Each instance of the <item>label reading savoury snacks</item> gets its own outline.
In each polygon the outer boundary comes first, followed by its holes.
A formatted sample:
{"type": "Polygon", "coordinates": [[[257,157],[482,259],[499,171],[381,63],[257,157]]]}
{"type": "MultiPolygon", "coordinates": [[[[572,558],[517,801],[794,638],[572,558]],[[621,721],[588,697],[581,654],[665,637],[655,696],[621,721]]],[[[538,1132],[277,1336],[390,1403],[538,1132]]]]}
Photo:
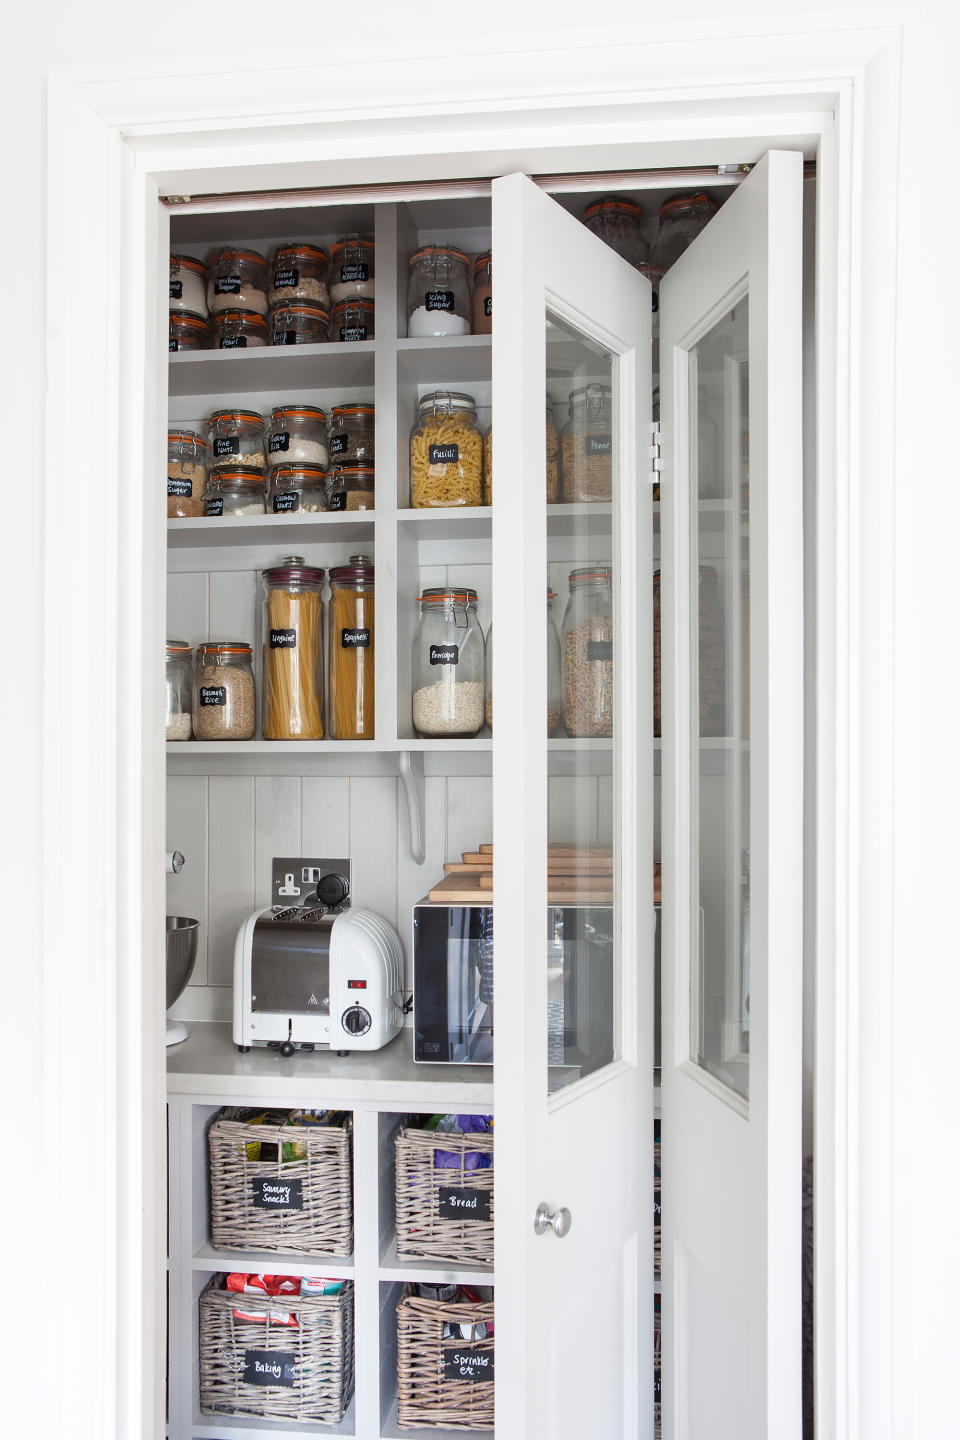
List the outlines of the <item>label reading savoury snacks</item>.
{"type": "Polygon", "coordinates": [[[367,328],[364,324],[363,326],[345,327],[341,327],[339,332],[341,341],[361,341],[367,339],[367,328]]]}
{"type": "Polygon", "coordinates": [[[221,495],[220,497],[213,497],[205,499],[205,515],[209,517],[214,516],[222,516],[223,512],[223,499],[221,495]]]}
{"type": "Polygon", "coordinates": [[[454,292],[447,290],[432,290],[425,293],[425,307],[427,311],[440,311],[451,312],[454,308],[454,292]]]}
{"type": "Polygon", "coordinates": [[[269,449],[272,454],[281,451],[287,451],[289,448],[289,432],[282,432],[270,436],[269,442],[269,449]]]}
{"type": "Polygon", "coordinates": [[[459,463],[459,446],[455,444],[446,444],[444,445],[429,445],[428,450],[428,463],[432,465],[436,464],[459,463]]]}
{"type": "Polygon", "coordinates": [[[182,280],[171,280],[169,283],[169,299],[182,299],[182,280]]]}
{"type": "Polygon", "coordinates": [[[252,1180],[252,1196],[254,1208],[294,1211],[303,1210],[302,1178],[281,1179],[256,1177],[252,1180]]]}
{"type": "Polygon", "coordinates": [[[299,283],[299,270],[296,268],[279,269],[274,272],[273,281],[273,289],[292,288],[296,288],[299,283]]]}
{"type": "Polygon", "coordinates": [[[600,641],[588,640],[586,648],[586,658],[588,662],[611,662],[613,658],[612,649],[612,641],[600,641]]]}
{"type": "Polygon", "coordinates": [[[232,294],[239,293],[242,288],[242,277],[237,275],[218,277],[214,283],[214,294],[232,294]]]}
{"type": "Polygon", "coordinates": [[[230,336],[222,337],[220,343],[220,348],[247,348],[247,336],[242,335],[240,336],[230,336]]]}
{"type": "Polygon", "coordinates": [[[459,645],[431,645],[429,651],[429,662],[431,666],[446,664],[457,665],[459,661],[459,645]]]}
{"type": "Polygon", "coordinates": [[[331,457],[335,457],[340,456],[346,453],[348,449],[348,434],[340,432],[330,436],[330,441],[329,450],[331,457]]]}
{"type": "Polygon", "coordinates": [[[296,631],[293,627],[288,629],[271,629],[269,633],[269,645],[271,649],[286,648],[296,648],[296,631]]]}
{"type": "Polygon", "coordinates": [[[348,649],[369,648],[370,640],[370,631],[368,627],[363,628],[341,629],[341,648],[348,649]]]}
{"type": "Polygon", "coordinates": [[[610,456],[612,453],[612,439],[587,436],[584,447],[586,456],[610,456]]]}
{"type": "Polygon", "coordinates": [[[200,703],[202,707],[213,706],[226,706],[226,686],[199,686],[200,703]]]}
{"type": "Polygon", "coordinates": [[[215,436],[213,440],[213,456],[240,455],[240,440],[238,436],[215,436]]]}
{"type": "Polygon", "coordinates": [[[345,491],[341,491],[331,495],[328,509],[332,512],[341,511],[345,511],[347,507],[347,495],[345,491]]]}
{"type": "Polygon", "coordinates": [[[167,485],[167,492],[168,496],[192,497],[192,481],[188,479],[174,479],[168,478],[167,485]]]}
{"type": "Polygon", "coordinates": [[[299,510],[299,494],[295,492],[281,492],[274,495],[273,508],[273,513],[291,513],[299,510]]]}
{"type": "Polygon", "coordinates": [[[365,281],[369,278],[369,266],[365,263],[342,264],[340,271],[340,277],[341,283],[345,283],[365,281]]]}

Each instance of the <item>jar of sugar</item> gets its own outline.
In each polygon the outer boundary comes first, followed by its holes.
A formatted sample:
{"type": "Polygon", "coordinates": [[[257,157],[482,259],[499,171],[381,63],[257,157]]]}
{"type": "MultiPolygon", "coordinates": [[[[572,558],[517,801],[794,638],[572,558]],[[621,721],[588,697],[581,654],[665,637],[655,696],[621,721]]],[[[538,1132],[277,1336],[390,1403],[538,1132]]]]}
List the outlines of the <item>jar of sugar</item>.
{"type": "Polygon", "coordinates": [[[430,244],[420,248],[410,257],[407,307],[409,337],[470,334],[470,293],[468,275],[468,256],[450,245],[430,244]]]}
{"type": "Polygon", "coordinates": [[[169,311],[185,311],[204,318],[207,314],[207,268],[200,260],[190,256],[171,254],[169,258],[169,311]]]}
{"type": "Polygon", "coordinates": [[[268,272],[266,259],[257,251],[227,247],[217,251],[208,261],[207,303],[212,316],[229,309],[255,311],[265,316],[268,309],[268,272]]]}

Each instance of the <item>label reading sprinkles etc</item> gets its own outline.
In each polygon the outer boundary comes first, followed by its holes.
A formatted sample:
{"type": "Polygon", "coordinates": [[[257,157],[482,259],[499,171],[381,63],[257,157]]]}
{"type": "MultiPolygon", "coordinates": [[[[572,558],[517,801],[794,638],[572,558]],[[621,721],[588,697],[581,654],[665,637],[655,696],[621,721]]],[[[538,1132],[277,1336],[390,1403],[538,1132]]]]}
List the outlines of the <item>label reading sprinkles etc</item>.
{"type": "Polygon", "coordinates": [[[174,479],[168,478],[167,485],[167,492],[168,496],[192,497],[192,481],[188,479],[174,479]]]}
{"type": "Polygon", "coordinates": [[[447,290],[432,290],[425,293],[425,307],[427,311],[440,311],[451,312],[454,308],[454,292],[447,290]]]}
{"type": "Polygon", "coordinates": [[[432,465],[436,464],[459,463],[459,446],[455,444],[448,444],[444,445],[428,445],[428,463],[432,465]]]}
{"type": "Polygon", "coordinates": [[[585,453],[587,457],[594,456],[610,456],[612,453],[612,438],[599,438],[588,435],[585,439],[585,453]]]}
{"type": "Polygon", "coordinates": [[[290,513],[299,511],[299,492],[281,492],[274,495],[273,508],[273,513],[290,513]]]}
{"type": "Polygon", "coordinates": [[[169,283],[169,299],[182,299],[182,280],[171,280],[169,283]]]}
{"type": "Polygon", "coordinates": [[[279,269],[274,272],[273,281],[273,289],[292,288],[298,287],[299,282],[299,270],[295,268],[279,269]]]}
{"type": "Polygon", "coordinates": [[[365,263],[343,264],[340,269],[340,277],[341,283],[345,283],[365,281],[369,278],[369,266],[365,263]]]}
{"type": "Polygon", "coordinates": [[[296,631],[294,627],[287,629],[271,629],[269,633],[269,645],[271,649],[284,648],[296,648],[296,631]]]}
{"type": "Polygon", "coordinates": [[[232,294],[239,293],[242,288],[242,278],[238,275],[218,277],[214,283],[214,294],[232,294]]]}
{"type": "Polygon", "coordinates": [[[370,631],[368,627],[349,629],[341,629],[341,648],[348,649],[369,648],[370,640],[370,631]]]}
{"type": "Polygon", "coordinates": [[[444,1347],[444,1378],[451,1380],[463,1380],[492,1382],[494,1378],[494,1353],[492,1349],[484,1350],[472,1350],[444,1347]]]}
{"type": "Polygon", "coordinates": [[[459,645],[431,645],[429,651],[429,662],[431,666],[446,664],[457,665],[459,661],[459,645]]]}
{"type": "Polygon", "coordinates": [[[226,686],[200,686],[199,690],[201,707],[212,706],[222,707],[226,705],[226,686]]]}

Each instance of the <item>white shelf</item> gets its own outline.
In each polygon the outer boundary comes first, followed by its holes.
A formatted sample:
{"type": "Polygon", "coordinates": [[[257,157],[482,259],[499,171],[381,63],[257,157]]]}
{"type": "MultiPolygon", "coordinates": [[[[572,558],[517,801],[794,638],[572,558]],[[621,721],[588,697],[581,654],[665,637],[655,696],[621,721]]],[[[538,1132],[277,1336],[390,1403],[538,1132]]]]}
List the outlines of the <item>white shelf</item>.
{"type": "Polygon", "coordinates": [[[347,344],[333,343],[226,350],[221,349],[171,353],[169,357],[169,393],[171,397],[220,394],[231,396],[267,390],[336,387],[344,389],[374,383],[375,340],[347,344]]]}
{"type": "MultiPolygon", "coordinates": [[[[336,1425],[291,1420],[273,1421],[259,1419],[255,1416],[245,1417],[196,1413],[191,1429],[192,1440],[223,1440],[227,1433],[236,1440],[263,1440],[267,1437],[327,1436],[343,1437],[355,1435],[355,1400],[353,1396],[342,1421],[336,1425]]],[[[413,1434],[417,1432],[400,1432],[413,1434]]]]}
{"type": "Polygon", "coordinates": [[[396,341],[399,381],[417,384],[433,383],[442,389],[448,382],[448,377],[452,377],[455,385],[477,381],[489,381],[491,377],[492,339],[491,335],[461,336],[407,338],[396,341]]]}
{"type": "Polygon", "coordinates": [[[326,1259],[289,1252],[263,1252],[215,1248],[209,1244],[204,1244],[195,1251],[192,1261],[192,1270],[206,1273],[237,1272],[260,1274],[278,1273],[302,1276],[350,1280],[354,1278],[353,1258],[332,1257],[326,1259]]]}
{"type": "Polygon", "coordinates": [[[172,519],[167,521],[167,543],[170,550],[200,548],[208,549],[244,546],[268,546],[285,547],[323,543],[374,542],[374,511],[361,512],[309,514],[232,516],[172,519]]]}
{"type": "Polygon", "coordinates": [[[397,518],[402,532],[420,540],[435,540],[454,541],[466,539],[490,540],[492,533],[492,508],[488,506],[472,507],[461,507],[429,508],[399,510],[397,518]]]}
{"type": "Polygon", "coordinates": [[[475,1284],[495,1285],[493,1266],[466,1265],[447,1261],[433,1261],[425,1259],[402,1260],[398,1257],[395,1231],[391,1232],[382,1248],[379,1269],[379,1279],[384,1282],[399,1281],[460,1284],[475,1284]]]}

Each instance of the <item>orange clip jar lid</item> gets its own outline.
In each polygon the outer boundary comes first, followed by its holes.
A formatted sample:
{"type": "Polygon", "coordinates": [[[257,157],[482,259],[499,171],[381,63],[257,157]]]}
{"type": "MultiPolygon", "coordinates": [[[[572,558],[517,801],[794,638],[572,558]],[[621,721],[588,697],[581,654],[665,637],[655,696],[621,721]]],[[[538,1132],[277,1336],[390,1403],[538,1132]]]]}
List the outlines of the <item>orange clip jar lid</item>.
{"type": "Polygon", "coordinates": [[[706,208],[715,211],[717,207],[714,201],[705,193],[699,192],[698,193],[683,195],[672,198],[661,205],[659,213],[661,218],[667,217],[674,218],[695,209],[706,208]]]}
{"type": "Polygon", "coordinates": [[[484,269],[490,270],[492,266],[492,252],[489,251],[476,257],[473,263],[473,271],[475,279],[479,270],[484,269]]]}
{"type": "Polygon", "coordinates": [[[213,318],[213,325],[222,328],[228,325],[242,325],[257,329],[266,329],[266,319],[260,312],[241,309],[225,309],[213,318]]]}
{"type": "Polygon", "coordinates": [[[221,266],[231,261],[235,261],[241,264],[266,267],[266,259],[262,254],[253,250],[239,249],[231,247],[224,247],[211,256],[208,263],[211,271],[216,267],[221,266]]]}
{"type": "Polygon", "coordinates": [[[184,311],[170,311],[169,321],[171,330],[178,329],[184,332],[195,331],[209,336],[209,322],[203,317],[198,315],[194,312],[184,311]]]}
{"type": "Polygon", "coordinates": [[[169,657],[184,658],[190,656],[192,648],[188,642],[177,639],[168,639],[166,642],[166,652],[169,657]]]}
{"type": "Polygon", "coordinates": [[[233,655],[246,658],[250,658],[252,654],[251,646],[244,642],[230,641],[200,643],[197,647],[197,659],[214,655],[233,655]]]}
{"type": "Polygon", "coordinates": [[[204,451],[208,448],[204,439],[198,433],[185,429],[170,429],[168,433],[168,445],[179,445],[204,451]]]}
{"type": "Polygon", "coordinates": [[[452,258],[463,264],[464,268],[469,266],[469,256],[455,247],[430,244],[423,247],[412,254],[408,264],[413,265],[418,260],[427,256],[452,258]]]}
{"type": "Polygon", "coordinates": [[[324,410],[318,407],[299,405],[275,406],[271,414],[271,424],[278,421],[303,420],[326,425],[326,414],[324,410]]]}
{"type": "Polygon", "coordinates": [[[340,318],[349,311],[358,311],[366,317],[375,315],[375,301],[369,298],[354,296],[350,296],[336,303],[332,313],[334,320],[340,318]]]}
{"type": "Polygon", "coordinates": [[[184,255],[170,254],[169,261],[170,272],[174,273],[180,269],[190,270],[206,280],[207,272],[206,267],[200,260],[195,257],[184,255]]]}
{"type": "Polygon", "coordinates": [[[263,427],[263,417],[257,412],[236,409],[224,409],[212,413],[207,423],[209,427],[222,429],[224,431],[248,426],[263,427]]]}
{"type": "Polygon", "coordinates": [[[306,301],[292,301],[278,303],[273,309],[271,313],[273,317],[287,315],[328,324],[329,320],[328,312],[323,308],[306,301]]]}
{"type": "Polygon", "coordinates": [[[347,418],[374,417],[376,408],[372,405],[358,404],[337,405],[333,410],[333,420],[347,418]]]}
{"type": "Polygon", "coordinates": [[[609,586],[612,582],[612,569],[608,567],[596,566],[588,566],[573,570],[569,575],[569,586],[571,590],[580,586],[589,585],[600,585],[609,586]]]}
{"type": "Polygon", "coordinates": [[[323,248],[304,242],[287,242],[275,248],[272,258],[273,268],[278,268],[280,260],[308,260],[315,264],[329,264],[329,255],[323,248]]]}
{"type": "Polygon", "coordinates": [[[425,590],[417,597],[418,603],[432,605],[477,605],[477,592],[473,589],[453,587],[434,587],[425,590]]]}
{"type": "Polygon", "coordinates": [[[609,196],[590,204],[584,212],[584,220],[591,219],[604,214],[617,215],[617,214],[628,215],[632,218],[639,220],[643,218],[643,211],[641,206],[635,202],[625,198],[609,196]]]}
{"type": "Polygon", "coordinates": [[[208,490],[219,488],[231,489],[244,487],[254,484],[265,488],[266,483],[262,472],[254,467],[240,466],[232,467],[219,467],[210,478],[208,485],[208,490]]]}
{"type": "Polygon", "coordinates": [[[331,255],[334,260],[342,255],[348,248],[360,251],[366,250],[373,251],[376,243],[371,235],[358,235],[346,237],[335,242],[331,247],[331,255]]]}

